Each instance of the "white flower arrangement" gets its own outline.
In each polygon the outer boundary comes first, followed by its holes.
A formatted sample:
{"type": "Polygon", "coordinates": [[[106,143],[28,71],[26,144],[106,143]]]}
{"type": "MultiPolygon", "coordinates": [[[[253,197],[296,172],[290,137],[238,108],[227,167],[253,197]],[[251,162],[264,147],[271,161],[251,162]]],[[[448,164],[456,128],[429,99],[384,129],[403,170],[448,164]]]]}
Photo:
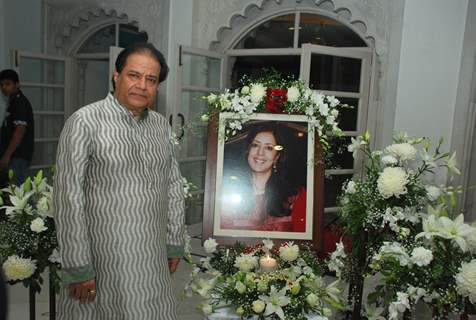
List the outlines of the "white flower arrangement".
{"type": "Polygon", "coordinates": [[[324,319],[332,313],[330,307],[337,309],[343,309],[341,298],[341,292],[338,281],[327,285],[323,277],[323,269],[314,253],[309,248],[290,243],[275,246],[270,239],[263,240],[263,245],[247,247],[238,244],[232,248],[215,247],[216,241],[209,238],[207,244],[210,248],[211,256],[203,259],[201,263],[193,268],[191,280],[186,289],[206,299],[199,307],[204,314],[208,315],[223,309],[231,310],[241,318],[246,319],[264,318],[272,320],[297,319],[303,319],[307,314],[320,315],[324,319]]]}
{"type": "Polygon", "coordinates": [[[48,183],[41,170],[32,180],[29,176],[21,186],[11,185],[1,191],[10,199],[10,204],[2,207],[6,211],[7,220],[0,222],[0,261],[9,282],[13,284],[20,281],[26,286],[31,288],[36,292],[41,292],[41,275],[45,268],[50,267],[50,275],[53,279],[54,290],[59,290],[59,279],[57,273],[60,264],[59,257],[55,257],[57,245],[56,234],[54,222],[54,209],[52,203],[52,187],[48,183]]]}
{"type": "MultiPolygon", "coordinates": [[[[380,151],[372,151],[369,146],[371,136],[367,133],[354,139],[347,149],[356,156],[361,152],[366,158],[366,172],[362,178],[345,184],[341,198],[341,208],[340,215],[345,229],[354,239],[352,250],[346,258],[338,258],[342,249],[338,247],[331,257],[328,267],[339,270],[336,274],[339,278],[364,280],[378,273],[382,274],[380,284],[369,295],[367,300],[369,304],[383,309],[389,319],[397,319],[406,311],[411,312],[416,302],[421,301],[429,305],[436,314],[462,310],[464,292],[469,295],[463,288],[456,292],[455,270],[463,270],[461,266],[476,256],[476,228],[464,223],[463,215],[452,216],[450,211],[451,205],[456,203],[456,196],[460,191],[460,187],[449,187],[428,183],[435,180],[435,171],[446,169],[449,176],[460,173],[456,166],[455,154],[441,151],[442,140],[432,149],[430,140],[423,138],[411,138],[404,134],[394,136],[394,143],[380,151]]],[[[351,283],[350,304],[359,309],[358,300],[362,292],[352,291],[357,283],[351,283]]],[[[458,278],[459,283],[463,283],[461,274],[458,278]]],[[[465,274],[470,274],[465,267],[465,274]]]]}
{"type": "Polygon", "coordinates": [[[271,73],[263,78],[256,80],[251,80],[245,77],[241,81],[242,87],[232,92],[228,90],[221,94],[211,94],[205,97],[210,106],[210,110],[201,117],[207,121],[220,112],[233,112],[236,116],[226,123],[225,138],[235,135],[255,112],[266,112],[296,114],[304,114],[308,117],[311,129],[316,131],[321,141],[325,146],[329,135],[340,135],[341,131],[338,127],[337,119],[339,114],[338,108],[343,107],[337,98],[311,90],[302,80],[286,79],[275,73],[271,73]]]}

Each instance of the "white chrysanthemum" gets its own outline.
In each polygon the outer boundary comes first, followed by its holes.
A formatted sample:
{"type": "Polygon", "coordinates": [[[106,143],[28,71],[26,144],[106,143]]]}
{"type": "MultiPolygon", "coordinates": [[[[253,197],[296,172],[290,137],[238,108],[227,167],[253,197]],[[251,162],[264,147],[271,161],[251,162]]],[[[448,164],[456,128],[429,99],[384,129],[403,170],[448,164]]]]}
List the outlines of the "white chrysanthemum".
{"type": "Polygon", "coordinates": [[[23,280],[28,278],[32,276],[36,269],[36,264],[33,260],[26,258],[22,258],[16,255],[13,255],[8,257],[6,261],[3,264],[3,269],[8,280],[16,281],[17,280],[23,280]]]}
{"type": "Polygon", "coordinates": [[[435,186],[430,185],[426,185],[428,186],[425,186],[425,191],[426,189],[428,199],[431,201],[436,201],[441,195],[441,189],[435,186]]]}
{"type": "Polygon", "coordinates": [[[393,156],[398,159],[402,160],[403,161],[410,160],[414,159],[417,153],[417,151],[415,147],[408,143],[400,143],[396,144],[393,144],[385,148],[385,152],[393,156]]]}
{"type": "Polygon", "coordinates": [[[402,168],[398,167],[388,167],[383,170],[378,179],[377,184],[378,189],[381,195],[385,198],[389,198],[393,196],[399,197],[399,196],[407,193],[406,185],[408,182],[408,176],[406,172],[402,168]]]}
{"type": "Polygon", "coordinates": [[[250,88],[247,86],[243,86],[241,90],[241,94],[247,95],[250,91],[250,88]]]}
{"type": "Polygon", "coordinates": [[[415,264],[421,267],[421,266],[425,266],[429,264],[433,260],[433,256],[432,251],[427,249],[423,247],[417,247],[412,250],[411,257],[411,261],[415,264]]]}
{"type": "Polygon", "coordinates": [[[261,101],[266,94],[266,88],[261,84],[252,84],[250,91],[251,101],[255,103],[257,103],[261,101]]]}
{"type": "Polygon", "coordinates": [[[279,249],[279,254],[281,258],[282,259],[289,262],[293,261],[297,259],[299,254],[299,248],[298,246],[293,244],[293,242],[290,242],[285,245],[281,246],[279,249]]]}
{"type": "Polygon", "coordinates": [[[382,157],[381,161],[383,165],[388,166],[392,166],[398,164],[398,160],[393,156],[391,155],[386,155],[382,157]]]}
{"type": "Polygon", "coordinates": [[[457,287],[458,292],[464,296],[469,298],[472,303],[476,303],[476,259],[474,259],[468,263],[463,263],[455,277],[456,281],[457,287]]]}
{"type": "Polygon", "coordinates": [[[218,244],[215,239],[211,238],[209,238],[204,242],[204,246],[205,252],[210,254],[211,253],[215,252],[218,244]]]}
{"type": "Polygon", "coordinates": [[[38,233],[40,233],[48,229],[46,227],[43,219],[41,218],[37,218],[33,220],[32,219],[30,226],[31,231],[38,233]]]}
{"type": "Polygon", "coordinates": [[[353,180],[349,181],[345,186],[345,190],[344,188],[345,193],[349,194],[353,194],[357,191],[356,188],[356,184],[353,180]]]}
{"type": "Polygon", "coordinates": [[[290,102],[296,102],[300,97],[300,93],[298,88],[294,86],[288,88],[287,93],[287,100],[290,102]]]}
{"type": "Polygon", "coordinates": [[[254,300],[252,304],[252,309],[255,313],[259,314],[263,312],[265,308],[266,304],[261,300],[254,300]]]}
{"type": "Polygon", "coordinates": [[[238,268],[239,270],[244,272],[248,272],[258,267],[258,258],[254,256],[252,255],[254,254],[243,254],[243,252],[240,256],[236,257],[234,266],[238,268]]]}

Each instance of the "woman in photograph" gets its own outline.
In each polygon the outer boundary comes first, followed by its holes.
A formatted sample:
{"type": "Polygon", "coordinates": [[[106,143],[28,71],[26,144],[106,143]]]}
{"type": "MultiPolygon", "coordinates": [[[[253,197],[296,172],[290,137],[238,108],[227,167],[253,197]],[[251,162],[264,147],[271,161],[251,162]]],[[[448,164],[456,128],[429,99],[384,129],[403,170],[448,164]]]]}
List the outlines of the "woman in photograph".
{"type": "Polygon", "coordinates": [[[299,178],[297,163],[289,162],[293,154],[293,149],[297,144],[289,128],[274,122],[267,121],[249,126],[246,137],[246,147],[244,165],[225,168],[221,222],[221,228],[230,229],[299,232],[305,232],[306,218],[306,190],[299,178]]]}

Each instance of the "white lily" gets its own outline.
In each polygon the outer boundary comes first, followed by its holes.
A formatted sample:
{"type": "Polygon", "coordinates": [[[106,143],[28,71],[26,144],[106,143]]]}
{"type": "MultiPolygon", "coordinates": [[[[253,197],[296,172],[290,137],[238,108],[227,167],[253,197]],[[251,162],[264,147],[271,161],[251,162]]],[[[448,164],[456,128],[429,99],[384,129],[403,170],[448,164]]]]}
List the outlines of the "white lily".
{"type": "Polygon", "coordinates": [[[30,213],[31,211],[31,207],[28,203],[29,198],[35,193],[31,191],[25,194],[22,192],[18,192],[17,195],[10,195],[10,202],[13,204],[10,206],[4,206],[0,208],[5,209],[6,209],[6,214],[7,216],[12,215],[15,213],[20,213],[23,211],[30,213]]]}
{"type": "Polygon", "coordinates": [[[446,165],[449,171],[453,173],[454,174],[460,175],[461,173],[459,169],[457,167],[456,152],[454,152],[448,159],[446,165]]]}
{"type": "Polygon", "coordinates": [[[365,305],[365,310],[367,319],[370,320],[385,320],[385,317],[382,316],[383,311],[384,313],[384,308],[380,307],[373,307],[369,305],[365,305]]]}
{"type": "Polygon", "coordinates": [[[286,296],[287,287],[284,287],[278,292],[275,286],[271,286],[269,296],[265,295],[260,295],[259,298],[266,303],[266,308],[264,314],[266,316],[273,314],[276,314],[281,320],[285,319],[284,312],[282,308],[290,303],[290,298],[286,296]]]}
{"type": "Polygon", "coordinates": [[[428,240],[432,239],[435,236],[442,236],[441,229],[441,227],[439,223],[439,220],[437,220],[435,215],[432,214],[422,221],[423,232],[419,233],[416,237],[416,239],[423,237],[428,240]]]}
{"type": "Polygon", "coordinates": [[[360,136],[356,137],[358,138],[351,138],[351,143],[352,144],[348,145],[348,151],[353,153],[353,157],[355,158],[358,150],[363,146],[367,144],[367,142],[363,140],[364,139],[360,136]]]}
{"type": "Polygon", "coordinates": [[[464,223],[464,217],[462,213],[454,220],[452,220],[447,217],[440,217],[439,220],[441,227],[442,232],[445,236],[445,238],[454,240],[464,253],[468,250],[466,238],[468,236],[473,232],[473,228],[467,224],[464,223]]]}

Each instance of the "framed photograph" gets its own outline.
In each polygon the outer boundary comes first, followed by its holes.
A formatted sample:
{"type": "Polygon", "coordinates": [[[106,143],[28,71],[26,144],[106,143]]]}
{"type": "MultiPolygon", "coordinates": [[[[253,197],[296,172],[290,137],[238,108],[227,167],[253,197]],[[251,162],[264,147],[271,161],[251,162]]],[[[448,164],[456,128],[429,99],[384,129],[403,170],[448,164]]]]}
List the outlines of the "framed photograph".
{"type": "Polygon", "coordinates": [[[316,249],[320,249],[322,242],[323,188],[323,169],[320,147],[313,132],[311,132],[307,117],[303,115],[260,113],[253,114],[250,119],[231,135],[226,133],[226,124],[232,122],[237,115],[231,113],[220,113],[217,128],[214,121],[210,121],[208,145],[203,228],[203,240],[212,237],[224,244],[233,244],[237,241],[249,244],[256,244],[264,238],[268,238],[279,241],[311,241],[316,249]]]}

